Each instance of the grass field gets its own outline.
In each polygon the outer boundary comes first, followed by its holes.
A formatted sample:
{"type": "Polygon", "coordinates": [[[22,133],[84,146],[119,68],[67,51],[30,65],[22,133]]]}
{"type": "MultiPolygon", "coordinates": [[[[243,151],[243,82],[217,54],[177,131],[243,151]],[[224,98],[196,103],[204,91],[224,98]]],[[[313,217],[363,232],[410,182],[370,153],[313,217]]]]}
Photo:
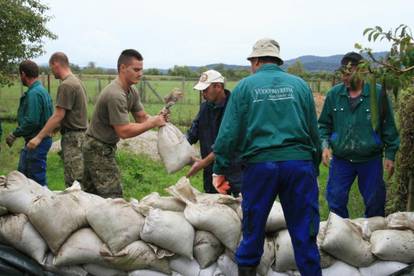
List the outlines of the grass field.
{"type": "MultiPolygon", "coordinates": [[[[131,197],[139,199],[152,192],[158,192],[165,195],[164,188],[169,186],[175,184],[178,179],[186,174],[188,167],[174,174],[167,174],[162,164],[154,161],[143,155],[137,155],[120,150],[118,150],[116,158],[121,171],[125,198],[131,197]]],[[[0,160],[0,175],[6,174],[17,168],[20,150],[23,146],[23,139],[18,139],[11,149],[9,148],[2,139],[1,143],[0,160]]],[[[49,187],[53,190],[60,190],[64,189],[63,171],[63,164],[58,154],[54,153],[49,153],[48,158],[48,167],[47,172],[49,187]]],[[[328,171],[322,164],[320,168],[321,173],[318,179],[319,185],[319,201],[321,218],[326,219],[328,215],[328,210],[327,203],[325,199],[326,182],[328,171]]],[[[351,218],[363,217],[363,204],[356,185],[354,185],[351,191],[348,206],[351,218]]],[[[202,174],[200,173],[196,176],[191,178],[191,182],[197,189],[202,190],[202,174]]],[[[15,124],[11,123],[3,123],[4,132],[7,134],[14,128],[15,124]]]]}

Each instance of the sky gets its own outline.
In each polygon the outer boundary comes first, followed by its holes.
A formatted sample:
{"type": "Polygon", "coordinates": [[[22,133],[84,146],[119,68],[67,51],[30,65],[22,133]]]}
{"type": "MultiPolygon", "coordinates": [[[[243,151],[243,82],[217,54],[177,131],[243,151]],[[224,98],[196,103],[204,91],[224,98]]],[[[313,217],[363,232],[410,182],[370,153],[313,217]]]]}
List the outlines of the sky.
{"type": "Polygon", "coordinates": [[[217,63],[248,65],[246,58],[250,53],[253,45],[257,40],[266,37],[275,39],[281,45],[281,57],[286,60],[306,55],[328,56],[352,51],[356,42],[378,51],[384,51],[390,48],[388,43],[369,43],[362,33],[365,28],[380,25],[385,31],[405,23],[414,30],[414,0],[348,0],[344,1],[328,0],[177,0],[69,0],[41,0],[51,8],[46,14],[52,17],[46,26],[58,36],[58,40],[44,40],[46,53],[35,60],[41,64],[47,64],[50,55],[56,51],[62,51],[67,54],[71,63],[85,66],[92,61],[99,67],[115,68],[118,56],[123,49],[134,48],[144,56],[144,68],[156,68],[167,69],[177,65],[200,66],[217,63]]]}

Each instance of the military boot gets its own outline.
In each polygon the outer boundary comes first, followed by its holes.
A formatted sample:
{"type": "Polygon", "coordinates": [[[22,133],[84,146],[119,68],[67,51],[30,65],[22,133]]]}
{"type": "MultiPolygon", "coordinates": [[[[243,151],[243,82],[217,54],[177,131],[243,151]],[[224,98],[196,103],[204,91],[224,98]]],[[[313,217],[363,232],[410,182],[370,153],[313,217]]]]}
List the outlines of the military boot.
{"type": "Polygon", "coordinates": [[[238,275],[241,276],[256,276],[256,267],[248,266],[238,266],[238,275]]]}

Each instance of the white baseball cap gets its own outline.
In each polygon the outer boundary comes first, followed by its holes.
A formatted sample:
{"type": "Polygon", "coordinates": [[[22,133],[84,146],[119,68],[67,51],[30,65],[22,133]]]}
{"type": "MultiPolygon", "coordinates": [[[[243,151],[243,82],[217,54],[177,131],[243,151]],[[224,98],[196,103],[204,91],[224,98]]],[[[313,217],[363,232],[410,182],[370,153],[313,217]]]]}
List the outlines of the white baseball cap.
{"type": "Polygon", "coordinates": [[[205,90],[207,88],[213,83],[224,83],[224,78],[218,71],[214,70],[209,70],[207,71],[202,73],[197,84],[194,87],[194,89],[201,91],[205,90]]]}
{"type": "Polygon", "coordinates": [[[280,56],[280,47],[278,42],[272,39],[268,38],[264,38],[259,40],[254,44],[251,54],[246,58],[249,60],[252,58],[268,56],[279,58],[283,65],[283,61],[280,56]]]}

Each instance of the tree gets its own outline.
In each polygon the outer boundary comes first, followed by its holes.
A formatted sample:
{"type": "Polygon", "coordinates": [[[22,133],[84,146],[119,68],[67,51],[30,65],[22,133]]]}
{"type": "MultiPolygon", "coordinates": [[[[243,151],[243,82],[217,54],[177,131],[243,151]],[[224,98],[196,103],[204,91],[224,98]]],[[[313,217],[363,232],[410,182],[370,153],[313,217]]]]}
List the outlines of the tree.
{"type": "Polygon", "coordinates": [[[46,24],[51,18],[45,14],[48,9],[47,5],[41,4],[39,0],[0,0],[0,85],[11,84],[10,74],[14,72],[17,64],[23,60],[36,57],[44,53],[43,46],[43,39],[47,38],[55,39],[58,37],[46,28],[46,24]]]}
{"type": "MultiPolygon", "coordinates": [[[[392,43],[389,53],[385,58],[377,59],[372,55],[372,49],[368,48],[364,48],[360,45],[356,43],[355,47],[368,55],[369,60],[361,66],[366,68],[366,78],[372,82],[381,82],[384,90],[388,93],[393,92],[397,103],[398,123],[400,131],[400,139],[401,141],[399,153],[397,157],[397,169],[396,178],[397,190],[392,195],[388,208],[390,212],[401,211],[403,210],[414,211],[414,102],[414,89],[413,85],[414,71],[414,41],[413,36],[409,27],[405,25],[401,25],[395,29],[385,32],[378,26],[371,28],[367,28],[364,32],[370,42],[381,41],[385,39],[392,43]]],[[[374,129],[380,121],[376,116],[371,116],[374,129]]],[[[371,110],[376,110],[381,109],[377,106],[371,106],[371,110]]],[[[376,92],[374,88],[371,93],[375,94],[376,92]]]]}
{"type": "Polygon", "coordinates": [[[161,75],[161,73],[159,69],[155,68],[151,68],[144,70],[144,74],[147,75],[161,75]]]}
{"type": "Polygon", "coordinates": [[[296,75],[302,77],[306,74],[306,72],[304,68],[304,66],[300,60],[297,60],[297,61],[288,67],[287,70],[288,73],[296,75]]]}

